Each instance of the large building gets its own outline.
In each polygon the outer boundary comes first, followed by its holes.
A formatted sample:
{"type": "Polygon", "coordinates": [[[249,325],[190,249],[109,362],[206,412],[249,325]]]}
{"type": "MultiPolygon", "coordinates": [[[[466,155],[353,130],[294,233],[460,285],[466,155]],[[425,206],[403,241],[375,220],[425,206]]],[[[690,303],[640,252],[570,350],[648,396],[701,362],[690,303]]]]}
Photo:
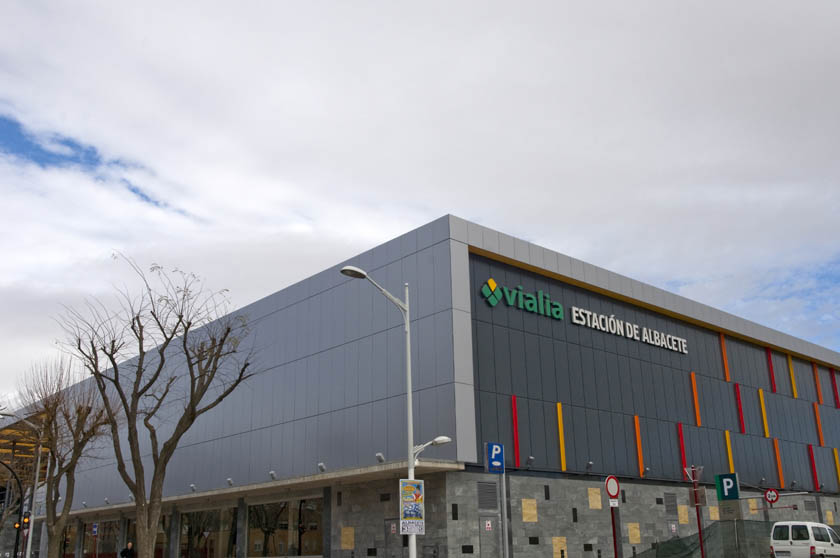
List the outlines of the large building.
{"type": "MultiPolygon", "coordinates": [[[[182,442],[166,478],[165,513],[158,541],[160,556],[192,558],[288,556],[401,557],[406,541],[398,534],[397,480],[406,473],[406,409],[403,319],[399,311],[369,283],[339,274],[345,264],[364,269],[387,290],[401,296],[406,282],[410,288],[415,443],[446,434],[454,441],[424,451],[416,472],[426,483],[426,534],[417,539],[423,557],[502,556],[498,475],[484,472],[484,443],[504,443],[512,557],[612,556],[610,509],[603,485],[606,474],[618,475],[622,489],[617,516],[622,555],[630,556],[698,529],[683,468],[702,465],[704,483],[713,483],[716,474],[738,472],[741,484],[743,519],[800,518],[836,522],[840,500],[840,404],[835,369],[840,368],[840,354],[553,251],[452,216],[446,216],[243,308],[259,348],[258,374],[194,426],[182,442]],[[799,507],[767,510],[760,496],[766,486],[803,493],[784,500],[799,507]]],[[[66,555],[112,557],[131,535],[132,502],[105,451],[78,474],[74,525],[67,533],[66,555]]],[[[720,519],[721,510],[711,489],[701,519],[710,526],[720,519]]]]}

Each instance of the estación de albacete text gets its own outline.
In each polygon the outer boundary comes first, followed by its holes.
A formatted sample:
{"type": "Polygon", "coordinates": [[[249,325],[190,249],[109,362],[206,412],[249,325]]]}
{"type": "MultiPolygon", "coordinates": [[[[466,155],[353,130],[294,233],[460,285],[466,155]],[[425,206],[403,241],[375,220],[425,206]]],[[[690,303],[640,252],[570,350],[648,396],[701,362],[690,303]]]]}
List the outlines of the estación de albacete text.
{"type": "MultiPolygon", "coordinates": [[[[402,294],[404,282],[410,286],[414,440],[418,444],[445,434],[453,442],[427,448],[415,471],[426,484],[426,534],[417,538],[419,556],[502,555],[498,476],[484,472],[483,446],[487,441],[505,444],[511,556],[557,558],[612,553],[609,505],[603,483],[608,474],[619,476],[622,492],[617,517],[623,555],[630,556],[664,540],[697,532],[684,467],[703,466],[703,483],[713,482],[716,474],[737,472],[741,481],[743,519],[770,520],[800,518],[834,524],[840,517],[840,401],[836,378],[840,354],[457,217],[445,216],[241,309],[251,322],[261,372],[193,426],[169,466],[157,552],[159,557],[402,556],[406,545],[398,530],[398,479],[406,475],[405,345],[402,315],[371,285],[339,274],[345,264],[363,269],[389,292],[402,294]],[[767,486],[802,493],[787,500],[799,509],[766,510],[759,499],[767,486]]],[[[106,451],[80,468],[72,524],[65,536],[65,556],[113,558],[132,535],[133,504],[106,451]]],[[[708,525],[720,519],[721,510],[711,489],[701,517],[708,525]]]]}

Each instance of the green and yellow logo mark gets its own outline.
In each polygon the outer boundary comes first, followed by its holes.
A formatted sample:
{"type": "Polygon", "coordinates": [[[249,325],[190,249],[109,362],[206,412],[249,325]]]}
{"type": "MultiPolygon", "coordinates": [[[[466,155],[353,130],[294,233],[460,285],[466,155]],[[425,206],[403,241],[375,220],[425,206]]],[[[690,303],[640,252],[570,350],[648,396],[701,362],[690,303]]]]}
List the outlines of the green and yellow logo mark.
{"type": "Polygon", "coordinates": [[[481,291],[489,305],[493,307],[501,301],[503,295],[501,290],[493,278],[489,278],[486,283],[482,286],[481,291]]]}
{"type": "Polygon", "coordinates": [[[493,278],[489,278],[482,286],[480,290],[490,307],[494,307],[504,299],[507,306],[511,306],[529,312],[559,320],[563,320],[563,306],[558,302],[551,300],[549,293],[539,290],[534,293],[524,292],[522,286],[511,289],[497,284],[493,278]]]}

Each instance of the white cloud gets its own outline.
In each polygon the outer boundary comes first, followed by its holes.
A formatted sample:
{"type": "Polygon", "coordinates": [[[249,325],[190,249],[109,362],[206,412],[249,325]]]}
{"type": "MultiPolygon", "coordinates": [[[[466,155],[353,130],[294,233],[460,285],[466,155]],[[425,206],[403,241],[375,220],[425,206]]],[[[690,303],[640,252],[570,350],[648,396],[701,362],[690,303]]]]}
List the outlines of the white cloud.
{"type": "Polygon", "coordinates": [[[450,3],[398,4],[364,3],[136,5],[4,3],[0,19],[13,22],[0,36],[0,111],[22,122],[38,138],[65,136],[96,147],[105,159],[131,162],[132,168],[104,167],[96,178],[77,168],[43,169],[0,156],[1,301],[28,300],[33,327],[10,330],[11,346],[3,377],[14,376],[47,337],[49,308],[82,292],[99,292],[113,282],[109,254],[116,248],[143,261],[164,261],[193,269],[229,287],[242,304],[449,211],[655,284],[678,284],[682,293],[837,348],[837,296],[809,293],[805,317],[791,321],[792,303],[780,292],[765,292],[774,277],[808,273],[838,259],[837,216],[840,212],[840,81],[836,43],[840,4],[814,1],[807,9],[784,2],[679,4],[655,1],[599,5],[450,3]],[[125,188],[124,178],[170,209],[153,208],[125,188]],[[760,308],[749,301],[764,295],[760,308]]]}

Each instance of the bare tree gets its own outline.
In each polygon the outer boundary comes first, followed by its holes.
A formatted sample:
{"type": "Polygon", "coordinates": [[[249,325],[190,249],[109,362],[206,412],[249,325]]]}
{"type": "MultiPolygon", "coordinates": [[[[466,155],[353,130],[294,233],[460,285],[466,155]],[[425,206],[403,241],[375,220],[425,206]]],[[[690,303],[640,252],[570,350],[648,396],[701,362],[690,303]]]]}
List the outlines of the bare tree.
{"type": "Polygon", "coordinates": [[[182,437],[200,416],[218,405],[251,375],[249,371],[251,352],[242,348],[249,331],[245,317],[226,314],[228,303],[226,292],[206,290],[197,276],[178,270],[167,271],[154,264],[147,275],[134,261],[123,257],[139,278],[140,286],[136,294],[126,288],[117,292],[117,310],[112,310],[100,300],[90,301],[84,309],[68,309],[61,321],[67,334],[69,346],[93,377],[109,420],[118,472],[135,499],[137,558],[153,558],[156,532],[161,514],[161,503],[166,470],[182,437]],[[144,453],[151,453],[151,464],[144,463],[144,453]]]}
{"type": "Polygon", "coordinates": [[[19,394],[28,414],[36,416],[41,428],[40,444],[48,453],[46,461],[46,474],[43,481],[45,488],[45,508],[48,537],[48,558],[58,558],[61,553],[62,534],[69,518],[75,489],[75,475],[77,466],[95,439],[106,433],[107,417],[97,389],[91,380],[81,381],[80,375],[72,370],[69,357],[34,366],[19,385],[19,394]],[[63,486],[64,495],[59,489],[63,486]]]}

